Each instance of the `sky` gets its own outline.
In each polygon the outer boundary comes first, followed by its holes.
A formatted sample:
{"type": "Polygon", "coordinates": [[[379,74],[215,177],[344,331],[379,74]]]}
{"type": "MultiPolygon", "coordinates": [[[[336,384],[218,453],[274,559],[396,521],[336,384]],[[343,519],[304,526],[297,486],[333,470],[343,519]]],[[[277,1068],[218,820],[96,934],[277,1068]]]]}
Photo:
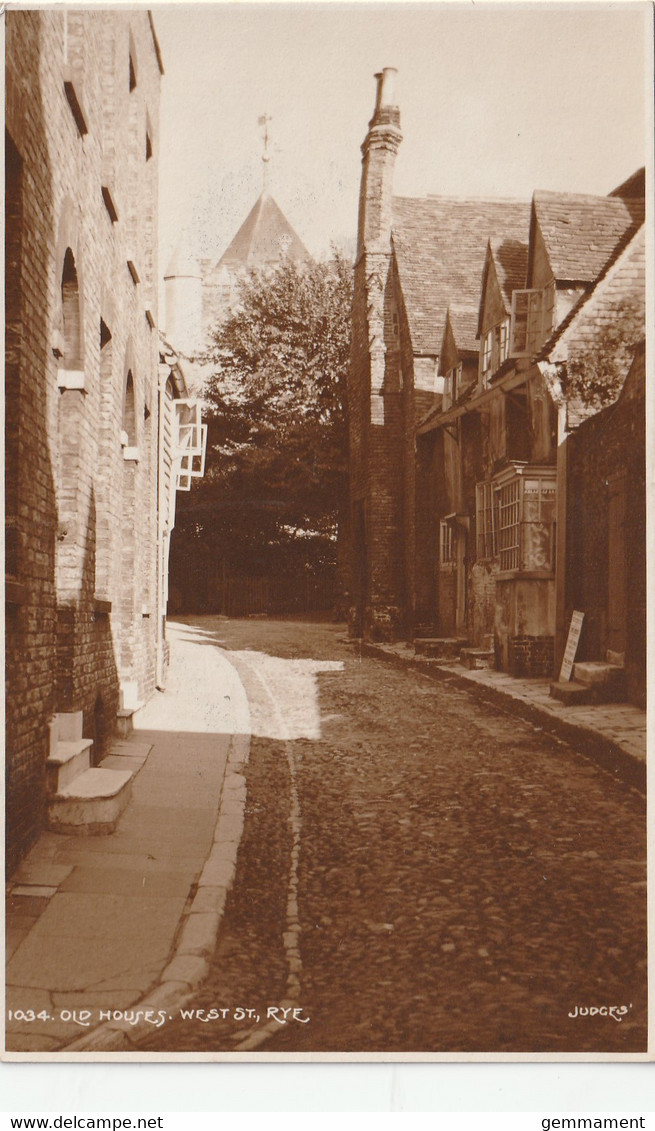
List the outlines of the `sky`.
{"type": "Polygon", "coordinates": [[[625,3],[603,4],[371,3],[157,4],[152,10],[164,62],[160,131],[160,260],[162,271],[181,235],[195,255],[219,258],[262,190],[262,130],[257,121],[263,113],[271,116],[270,190],[313,256],[327,253],[332,242],[346,247],[355,241],[362,143],[375,102],[375,71],[395,65],[403,138],[396,164],[394,191],[399,195],[440,194],[529,198],[535,188],[607,194],[646,161],[650,5],[625,3]]]}

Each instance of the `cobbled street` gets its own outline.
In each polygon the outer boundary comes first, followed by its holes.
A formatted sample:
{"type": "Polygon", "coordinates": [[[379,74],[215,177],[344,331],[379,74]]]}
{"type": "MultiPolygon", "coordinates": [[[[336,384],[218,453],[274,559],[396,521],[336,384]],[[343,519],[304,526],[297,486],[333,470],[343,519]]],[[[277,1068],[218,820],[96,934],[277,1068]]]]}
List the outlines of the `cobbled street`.
{"type": "Polygon", "coordinates": [[[152,1051],[371,1052],[640,1052],[646,1048],[646,931],[645,814],[643,798],[556,738],[442,679],[358,655],[341,626],[260,619],[229,621],[220,617],[186,618],[188,638],[223,650],[237,669],[248,695],[253,724],[244,833],[211,973],[190,1008],[227,1011],[214,1020],[175,1018],[154,1034],[146,1047],[152,1051]],[[265,1015],[277,1007],[298,1010],[284,1025],[265,1015]]]}

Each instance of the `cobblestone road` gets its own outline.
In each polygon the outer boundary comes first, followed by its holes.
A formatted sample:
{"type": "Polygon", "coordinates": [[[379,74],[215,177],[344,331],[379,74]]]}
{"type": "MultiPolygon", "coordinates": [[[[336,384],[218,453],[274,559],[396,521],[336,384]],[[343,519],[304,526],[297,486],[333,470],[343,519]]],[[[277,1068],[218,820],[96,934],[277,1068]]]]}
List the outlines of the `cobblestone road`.
{"type": "Polygon", "coordinates": [[[225,647],[247,690],[253,718],[245,828],[233,887],[220,933],[211,975],[193,1008],[230,1010],[218,1020],[174,1020],[153,1036],[149,1049],[195,1051],[256,1049],[266,1052],[641,1052],[646,1046],[645,817],[643,799],[551,736],[429,676],[358,656],[335,625],[194,617],[205,643],[225,647]],[[301,1007],[300,1019],[264,1030],[266,1010],[284,1005],[301,1007]]]}

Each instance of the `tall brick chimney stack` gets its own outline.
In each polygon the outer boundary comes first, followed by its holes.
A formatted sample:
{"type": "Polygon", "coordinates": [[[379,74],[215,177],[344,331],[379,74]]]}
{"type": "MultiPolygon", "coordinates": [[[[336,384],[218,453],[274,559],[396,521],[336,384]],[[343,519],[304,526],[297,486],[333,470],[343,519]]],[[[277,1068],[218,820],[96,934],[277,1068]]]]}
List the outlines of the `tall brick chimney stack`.
{"type": "Polygon", "coordinates": [[[386,331],[385,312],[393,296],[392,247],[392,199],[394,166],[402,135],[394,88],[397,69],[389,67],[378,73],[375,109],[362,148],[362,176],[359,207],[358,246],[354,280],[351,357],[348,380],[350,443],[349,471],[351,504],[347,554],[350,632],[374,640],[396,640],[402,630],[403,604],[403,412],[399,383],[398,340],[391,341],[386,331]]]}
{"type": "Polygon", "coordinates": [[[358,235],[358,259],[364,250],[373,252],[387,250],[391,231],[391,203],[395,160],[402,137],[400,126],[400,113],[395,101],[395,90],[396,68],[387,67],[376,75],[377,91],[375,108],[362,149],[363,165],[360,197],[358,235]]]}

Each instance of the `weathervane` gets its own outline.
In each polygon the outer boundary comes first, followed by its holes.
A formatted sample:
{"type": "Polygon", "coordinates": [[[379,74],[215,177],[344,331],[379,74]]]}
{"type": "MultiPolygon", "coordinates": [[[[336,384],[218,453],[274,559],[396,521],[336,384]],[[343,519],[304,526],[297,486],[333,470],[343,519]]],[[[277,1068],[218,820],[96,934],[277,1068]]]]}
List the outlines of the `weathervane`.
{"type": "Polygon", "coordinates": [[[268,167],[270,160],[270,151],[269,147],[270,141],[268,126],[272,119],[269,115],[265,114],[259,117],[258,122],[259,126],[263,127],[263,131],[264,149],[262,157],[263,169],[263,189],[267,192],[269,180],[269,172],[268,167]]]}

